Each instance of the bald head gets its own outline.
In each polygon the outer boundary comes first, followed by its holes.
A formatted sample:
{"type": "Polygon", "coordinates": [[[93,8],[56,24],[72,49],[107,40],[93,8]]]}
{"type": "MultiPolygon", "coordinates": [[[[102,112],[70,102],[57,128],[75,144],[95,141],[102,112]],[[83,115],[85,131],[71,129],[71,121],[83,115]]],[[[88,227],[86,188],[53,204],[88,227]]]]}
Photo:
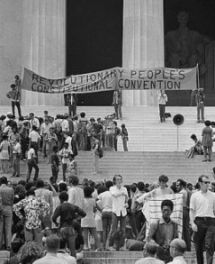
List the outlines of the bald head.
{"type": "Polygon", "coordinates": [[[170,253],[173,258],[177,256],[179,256],[183,255],[187,248],[185,241],[181,239],[177,238],[177,239],[172,240],[170,244],[170,253]]]}

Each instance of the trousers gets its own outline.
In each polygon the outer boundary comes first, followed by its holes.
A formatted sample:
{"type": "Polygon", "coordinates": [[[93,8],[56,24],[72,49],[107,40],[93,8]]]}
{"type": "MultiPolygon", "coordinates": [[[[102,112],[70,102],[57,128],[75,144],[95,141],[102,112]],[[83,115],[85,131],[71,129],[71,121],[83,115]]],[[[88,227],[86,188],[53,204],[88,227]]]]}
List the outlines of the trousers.
{"type": "Polygon", "coordinates": [[[202,102],[203,103],[199,103],[197,106],[197,121],[201,121],[199,120],[204,121],[204,103],[202,102]]]}
{"type": "Polygon", "coordinates": [[[12,113],[15,117],[15,105],[17,108],[19,117],[21,117],[21,109],[20,102],[18,101],[11,101],[12,111],[12,113]]]}
{"type": "Polygon", "coordinates": [[[162,104],[159,104],[159,109],[160,121],[163,122],[165,121],[165,109],[166,105],[162,104]]]}
{"type": "Polygon", "coordinates": [[[126,223],[126,216],[118,216],[114,213],[112,213],[112,216],[111,229],[109,233],[108,238],[107,244],[108,246],[112,246],[114,242],[113,240],[113,236],[116,231],[117,231],[118,223],[119,221],[120,223],[120,230],[122,233],[122,235],[125,239],[126,223]]]}
{"type": "Polygon", "coordinates": [[[10,248],[11,246],[12,232],[11,234],[12,222],[12,218],[13,214],[12,211],[12,207],[10,206],[4,206],[3,204],[2,209],[2,210],[0,218],[0,249],[2,248],[3,238],[4,238],[6,248],[10,248]]]}
{"type": "Polygon", "coordinates": [[[195,225],[196,223],[198,229],[196,233],[195,231],[194,238],[195,248],[196,252],[197,262],[198,264],[202,264],[204,263],[203,254],[204,248],[206,252],[206,256],[207,264],[212,264],[213,262],[214,247],[215,239],[215,218],[205,217],[196,217],[195,221],[195,225]]]}

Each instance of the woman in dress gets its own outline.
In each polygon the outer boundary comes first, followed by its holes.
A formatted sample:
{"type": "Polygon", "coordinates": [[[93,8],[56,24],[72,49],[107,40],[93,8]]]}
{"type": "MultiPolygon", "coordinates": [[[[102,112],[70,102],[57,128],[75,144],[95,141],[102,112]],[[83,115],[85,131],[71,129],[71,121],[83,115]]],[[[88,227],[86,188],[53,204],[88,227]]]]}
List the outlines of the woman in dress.
{"type": "Polygon", "coordinates": [[[89,233],[94,238],[95,244],[95,248],[98,249],[100,245],[99,246],[99,242],[96,230],[96,224],[95,217],[96,207],[96,203],[94,198],[92,198],[93,188],[86,186],[84,189],[84,195],[85,197],[84,202],[84,206],[83,210],[85,211],[86,215],[85,217],[81,219],[81,226],[83,231],[84,245],[84,250],[89,250],[90,246],[89,245],[89,233]]]}
{"type": "Polygon", "coordinates": [[[5,174],[9,173],[9,166],[10,150],[10,144],[8,140],[8,136],[7,135],[3,135],[1,144],[0,145],[0,155],[1,167],[2,173],[7,173],[5,174]]]}
{"type": "Polygon", "coordinates": [[[204,153],[204,158],[203,162],[209,161],[210,163],[211,161],[212,152],[213,140],[213,131],[211,127],[210,128],[211,122],[209,121],[205,121],[205,127],[202,132],[202,142],[204,153]],[[208,155],[208,160],[207,158],[208,155]]]}

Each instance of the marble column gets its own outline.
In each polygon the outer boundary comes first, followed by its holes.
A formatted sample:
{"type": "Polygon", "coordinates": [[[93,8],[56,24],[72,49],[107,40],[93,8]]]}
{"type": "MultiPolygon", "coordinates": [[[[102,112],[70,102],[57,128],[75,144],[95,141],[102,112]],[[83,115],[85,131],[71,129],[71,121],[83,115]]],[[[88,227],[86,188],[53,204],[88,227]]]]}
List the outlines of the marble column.
{"type": "MultiPolygon", "coordinates": [[[[66,0],[23,0],[23,23],[22,27],[23,31],[22,44],[22,63],[23,67],[26,67],[47,78],[57,78],[65,76],[65,66],[66,44],[65,34],[66,32],[66,0]]],[[[45,94],[27,91],[23,91],[22,96],[22,104],[27,105],[63,105],[63,94],[55,95],[45,94]]]]}
{"type": "MultiPolygon", "coordinates": [[[[124,0],[123,21],[123,67],[133,69],[140,69],[152,67],[164,67],[164,42],[163,9],[163,0],[124,0]]],[[[130,91],[123,91],[123,104],[127,106],[150,105],[157,105],[157,91],[130,91]]]]}

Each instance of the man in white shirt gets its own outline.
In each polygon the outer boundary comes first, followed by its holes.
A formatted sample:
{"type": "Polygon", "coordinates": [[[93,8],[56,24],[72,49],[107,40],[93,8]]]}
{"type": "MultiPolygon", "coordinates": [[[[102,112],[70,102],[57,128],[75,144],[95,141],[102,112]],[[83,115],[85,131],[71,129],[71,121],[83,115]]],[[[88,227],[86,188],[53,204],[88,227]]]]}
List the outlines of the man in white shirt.
{"type": "Polygon", "coordinates": [[[57,257],[57,253],[60,247],[60,238],[56,235],[51,235],[46,238],[46,246],[47,252],[45,256],[39,259],[32,263],[35,264],[68,264],[68,263],[65,259],[58,256],[57,257]]]}
{"type": "Polygon", "coordinates": [[[49,121],[47,117],[41,125],[41,128],[40,133],[42,141],[42,151],[45,159],[46,156],[47,158],[46,147],[48,139],[49,130],[51,126],[50,122],[49,121]]]}
{"type": "Polygon", "coordinates": [[[30,148],[27,154],[27,162],[28,168],[27,177],[26,181],[28,182],[30,179],[31,174],[33,167],[35,170],[34,181],[36,181],[38,177],[39,173],[39,168],[36,161],[37,157],[35,151],[34,146],[31,142],[30,148]]]}
{"type": "Polygon", "coordinates": [[[165,111],[166,103],[168,102],[168,98],[165,92],[165,90],[161,90],[160,93],[158,100],[159,104],[159,108],[160,120],[161,124],[163,122],[165,122],[165,111]]]}
{"type": "Polygon", "coordinates": [[[36,156],[36,160],[38,164],[38,155],[39,143],[41,138],[38,132],[37,133],[37,128],[38,127],[34,126],[33,125],[32,130],[29,134],[29,145],[32,145],[35,151],[36,156]]]}
{"type": "Polygon", "coordinates": [[[186,244],[184,240],[177,238],[173,240],[172,240],[170,244],[170,254],[173,259],[174,260],[168,263],[170,264],[185,264],[187,263],[184,257],[184,254],[186,250],[186,244]]]}
{"type": "Polygon", "coordinates": [[[34,129],[33,128],[33,126],[35,126],[38,132],[40,128],[40,124],[38,118],[37,119],[34,115],[34,113],[30,113],[29,115],[30,121],[30,130],[34,129]]]}
{"type": "Polygon", "coordinates": [[[192,229],[195,233],[194,234],[194,240],[196,252],[197,260],[197,264],[203,264],[204,262],[203,255],[203,251],[206,250],[206,256],[207,264],[212,264],[213,262],[214,247],[215,241],[215,193],[208,190],[210,182],[209,177],[205,175],[201,175],[198,180],[200,186],[200,190],[192,194],[190,202],[190,222],[192,229]]]}
{"type": "Polygon", "coordinates": [[[118,222],[120,222],[120,229],[122,233],[123,238],[125,238],[126,219],[128,203],[128,193],[126,188],[122,186],[122,176],[120,175],[115,175],[112,181],[116,184],[110,188],[110,192],[112,196],[112,220],[111,229],[108,236],[107,242],[107,246],[112,246],[113,244],[113,236],[116,231],[118,226],[118,222]]]}
{"type": "Polygon", "coordinates": [[[20,166],[21,150],[21,146],[20,142],[19,137],[17,137],[14,145],[13,146],[13,151],[12,149],[13,157],[13,172],[12,176],[15,177],[19,177],[20,175],[20,166]]]}
{"type": "Polygon", "coordinates": [[[100,194],[98,196],[97,206],[101,209],[102,213],[102,218],[103,236],[103,240],[104,248],[106,248],[105,242],[106,244],[107,237],[110,231],[111,224],[112,218],[112,195],[109,190],[113,185],[112,181],[107,181],[105,184],[107,191],[103,192],[100,194]]]}
{"type": "Polygon", "coordinates": [[[69,114],[65,113],[64,118],[61,124],[62,132],[65,133],[69,133],[69,128],[68,115],[69,114]]]}

